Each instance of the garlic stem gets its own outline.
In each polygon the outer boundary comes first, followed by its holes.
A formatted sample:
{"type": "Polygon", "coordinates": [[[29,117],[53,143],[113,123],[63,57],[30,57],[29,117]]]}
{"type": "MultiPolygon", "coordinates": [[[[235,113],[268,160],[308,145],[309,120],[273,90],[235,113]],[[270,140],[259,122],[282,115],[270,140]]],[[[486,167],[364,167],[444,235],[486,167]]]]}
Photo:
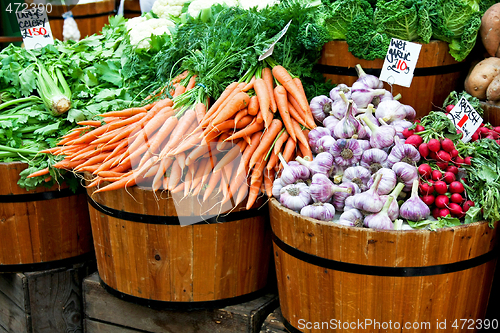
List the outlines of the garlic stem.
{"type": "Polygon", "coordinates": [[[397,95],[393,97],[394,100],[398,100],[402,98],[402,97],[401,93],[398,93],[397,95]]]}
{"type": "Polygon", "coordinates": [[[399,195],[403,189],[405,185],[406,184],[399,182],[397,185],[394,189],[390,194],[390,196],[395,197],[393,198],[397,200],[397,199],[399,195]]]}
{"type": "Polygon", "coordinates": [[[343,101],[347,104],[348,104],[348,100],[343,91],[340,91],[339,94],[343,101]]]}

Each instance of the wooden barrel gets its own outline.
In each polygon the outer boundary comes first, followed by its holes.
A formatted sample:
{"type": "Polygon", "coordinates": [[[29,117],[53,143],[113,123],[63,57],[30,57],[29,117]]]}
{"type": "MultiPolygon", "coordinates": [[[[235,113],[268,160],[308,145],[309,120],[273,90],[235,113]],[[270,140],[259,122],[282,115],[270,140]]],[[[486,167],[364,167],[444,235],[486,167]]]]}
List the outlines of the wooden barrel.
{"type": "Polygon", "coordinates": [[[92,194],[93,187],[88,189],[90,214],[99,275],[103,285],[110,293],[132,302],[156,307],[178,309],[190,309],[220,307],[243,302],[260,296],[266,285],[269,264],[271,257],[271,230],[269,224],[267,208],[245,210],[243,205],[237,207],[229,213],[218,216],[209,215],[219,211],[215,201],[206,202],[200,205],[197,198],[186,198],[177,202],[163,194],[156,200],[152,191],[135,186],[127,189],[92,194]]]}
{"type": "Polygon", "coordinates": [[[304,217],[280,205],[278,201],[274,199],[269,202],[270,217],[273,234],[274,252],[281,308],[287,328],[292,332],[400,332],[404,331],[425,332],[444,332],[443,325],[450,331],[455,331],[453,324],[458,325],[457,331],[468,331],[469,324],[483,318],[486,310],[498,254],[497,229],[492,229],[484,222],[443,229],[434,232],[422,230],[398,231],[383,231],[366,228],[347,227],[304,217]],[[464,327],[463,320],[469,320],[464,327]]]}
{"type": "MultiPolygon", "coordinates": [[[[93,0],[92,2],[88,1],[81,1],[75,6],[70,9],[76,22],[81,35],[81,39],[94,34],[101,32],[103,27],[109,22],[109,16],[114,16],[116,12],[115,4],[115,0],[93,0]]],[[[69,10],[65,6],[59,5],[54,5],[52,11],[48,15],[49,20],[52,33],[55,39],[63,40],[63,28],[64,20],[62,15],[69,10]]]]}
{"type": "Polygon", "coordinates": [[[28,166],[24,163],[0,163],[0,218],[0,272],[20,272],[44,270],[68,266],[94,257],[90,222],[85,193],[75,194],[67,186],[55,187],[49,189],[41,187],[30,192],[18,187],[19,173],[28,166]]]}
{"type": "Polygon", "coordinates": [[[138,0],[124,0],[124,11],[123,16],[126,18],[131,18],[139,16],[141,16],[142,12],[140,6],[140,1],[138,0]]]}
{"type": "MultiPolygon", "coordinates": [[[[439,109],[450,92],[454,90],[463,90],[463,83],[469,67],[465,62],[457,62],[449,53],[448,43],[442,41],[434,40],[422,46],[410,88],[394,85],[392,87],[393,95],[402,94],[401,102],[411,106],[415,109],[419,118],[427,114],[431,111],[439,109]]],[[[357,58],[348,51],[348,44],[344,41],[333,41],[325,44],[317,68],[327,79],[331,79],[334,84],[346,83],[350,87],[358,77],[355,70],[356,64],[360,64],[366,73],[375,75],[379,78],[384,59],[369,61],[357,58]]],[[[384,88],[391,91],[390,85],[384,82],[384,88]]]]}

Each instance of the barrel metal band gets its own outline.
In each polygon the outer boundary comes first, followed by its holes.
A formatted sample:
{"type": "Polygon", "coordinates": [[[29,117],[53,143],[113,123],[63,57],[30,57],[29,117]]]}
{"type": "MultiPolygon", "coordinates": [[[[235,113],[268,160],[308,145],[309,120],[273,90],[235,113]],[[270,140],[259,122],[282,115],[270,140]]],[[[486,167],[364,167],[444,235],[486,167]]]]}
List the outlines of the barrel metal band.
{"type": "Polygon", "coordinates": [[[394,267],[366,265],[343,262],[320,257],[304,252],[285,243],[273,233],[273,243],[286,253],[297,259],[310,264],[328,269],[350,273],[375,276],[408,277],[423,276],[427,276],[445,274],[466,270],[483,264],[497,258],[500,247],[496,246],[495,248],[488,252],[473,258],[452,263],[438,265],[415,267],[394,267]]]}
{"type": "MultiPolygon", "coordinates": [[[[128,212],[116,209],[96,203],[92,198],[87,195],[87,200],[92,207],[98,211],[113,218],[135,222],[151,224],[170,225],[181,225],[179,218],[175,216],[147,215],[143,214],[128,212]]],[[[186,218],[193,217],[201,218],[204,220],[193,223],[189,223],[189,225],[198,225],[233,222],[256,217],[263,216],[266,211],[266,206],[264,206],[259,208],[248,210],[233,212],[223,215],[213,216],[205,218],[202,216],[189,216],[186,218]]]]}
{"type": "MultiPolygon", "coordinates": [[[[85,15],[73,15],[73,17],[75,20],[80,19],[87,19],[100,17],[104,16],[108,16],[115,15],[117,12],[116,8],[115,10],[110,11],[102,13],[89,14],[85,15]]],[[[63,20],[65,19],[61,16],[48,16],[49,20],[63,20]]]]}
{"type": "MultiPolygon", "coordinates": [[[[430,67],[425,67],[415,68],[414,73],[414,77],[423,76],[428,76],[441,75],[459,72],[463,71],[462,70],[463,64],[459,63],[455,64],[430,67]]],[[[337,75],[348,76],[352,76],[357,77],[358,75],[354,67],[333,66],[321,64],[316,64],[315,69],[324,74],[337,75]]],[[[379,77],[382,69],[370,68],[362,68],[367,73],[379,77]]]]}
{"type": "Polygon", "coordinates": [[[156,309],[165,310],[176,310],[189,311],[222,308],[251,301],[263,296],[266,294],[267,289],[266,287],[243,295],[218,300],[202,301],[186,302],[168,301],[154,300],[138,297],[124,293],[115,289],[108,285],[99,277],[101,286],[109,293],[116,297],[128,302],[156,309]]]}
{"type": "Polygon", "coordinates": [[[0,195],[0,203],[15,203],[24,202],[39,201],[57,199],[71,196],[79,194],[84,192],[84,187],[79,187],[75,193],[69,188],[67,188],[55,191],[49,191],[36,193],[18,194],[0,195]]]}
{"type": "Polygon", "coordinates": [[[0,272],[3,273],[28,272],[47,270],[61,268],[67,268],[71,267],[76,264],[91,260],[95,260],[95,253],[92,249],[92,251],[76,256],[58,260],[43,262],[32,263],[22,264],[10,264],[4,265],[0,264],[0,272]]]}

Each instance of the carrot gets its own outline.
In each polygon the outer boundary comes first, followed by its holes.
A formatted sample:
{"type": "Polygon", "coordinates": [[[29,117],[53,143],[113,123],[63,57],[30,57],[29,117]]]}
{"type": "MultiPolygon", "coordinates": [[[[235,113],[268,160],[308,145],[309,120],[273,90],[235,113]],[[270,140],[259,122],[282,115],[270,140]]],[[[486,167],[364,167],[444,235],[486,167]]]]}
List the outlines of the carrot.
{"type": "Polygon", "coordinates": [[[233,146],[222,158],[218,163],[213,170],[213,173],[215,173],[232,161],[236,160],[238,156],[241,156],[240,147],[241,144],[246,144],[246,142],[242,140],[238,143],[239,144],[233,146]]]}
{"type": "Polygon", "coordinates": [[[180,143],[183,138],[182,134],[189,133],[188,129],[195,120],[196,116],[194,109],[188,109],[184,114],[178,121],[177,125],[171,133],[169,139],[160,154],[160,157],[165,157],[168,152],[174,147],[180,143]]]}
{"type": "Polygon", "coordinates": [[[189,75],[189,71],[187,70],[184,71],[172,79],[171,84],[175,84],[180,82],[180,81],[184,79],[189,75]]]}
{"type": "Polygon", "coordinates": [[[265,128],[263,123],[261,123],[253,122],[244,128],[232,134],[227,140],[234,140],[238,138],[241,138],[245,136],[250,136],[254,133],[258,132],[265,128]]]}
{"type": "Polygon", "coordinates": [[[305,100],[305,103],[307,107],[305,111],[306,111],[306,117],[305,117],[308,122],[312,127],[310,128],[312,129],[316,127],[314,118],[308,102],[307,103],[307,98],[305,92],[302,82],[299,78],[294,78],[293,81],[295,84],[299,89],[301,93],[302,98],[305,100]]]}
{"type": "Polygon", "coordinates": [[[196,84],[196,81],[197,75],[192,75],[187,85],[186,86],[185,91],[188,91],[194,88],[196,84]]]}
{"type": "Polygon", "coordinates": [[[97,186],[103,181],[102,178],[103,177],[95,177],[90,183],[85,186],[87,188],[91,188],[97,186]]]}
{"type": "Polygon", "coordinates": [[[97,164],[85,166],[78,169],[79,172],[88,172],[93,173],[100,167],[101,163],[97,163],[97,164]]]}
{"type": "Polygon", "coordinates": [[[254,88],[254,83],[256,79],[255,75],[253,75],[251,79],[241,90],[241,91],[246,92],[249,90],[254,88]]]}
{"type": "Polygon", "coordinates": [[[135,174],[131,173],[131,174],[125,177],[124,177],[117,181],[98,189],[97,190],[93,192],[93,194],[101,192],[120,189],[132,186],[136,184],[136,178],[135,174]]]}
{"type": "Polygon", "coordinates": [[[29,178],[36,177],[46,175],[49,173],[49,167],[42,169],[32,173],[26,177],[29,178]]]}
{"type": "Polygon", "coordinates": [[[182,94],[186,91],[186,87],[180,84],[175,88],[174,93],[172,96],[174,97],[174,98],[182,94]]]}
{"type": "Polygon", "coordinates": [[[229,187],[231,179],[232,171],[234,165],[234,161],[230,161],[226,166],[224,166],[220,173],[221,173],[221,182],[219,190],[220,193],[222,190],[223,196],[223,197],[227,197],[229,194],[229,187]]]}
{"type": "Polygon", "coordinates": [[[223,204],[233,197],[236,201],[236,196],[239,192],[240,187],[246,187],[246,179],[247,179],[245,174],[236,174],[231,177],[231,180],[228,187],[228,194],[226,198],[222,201],[222,205],[223,204]]]}
{"type": "Polygon", "coordinates": [[[272,68],[272,72],[273,76],[277,79],[279,83],[283,85],[288,92],[296,99],[300,106],[303,112],[308,112],[308,103],[307,99],[300,89],[293,80],[293,79],[286,69],[282,65],[277,65],[272,68]]]}
{"type": "Polygon", "coordinates": [[[217,173],[212,173],[210,174],[210,178],[208,182],[207,188],[205,190],[203,197],[203,201],[206,201],[210,196],[217,185],[221,179],[222,173],[223,172],[219,172],[217,173]]]}
{"type": "Polygon", "coordinates": [[[269,170],[274,169],[274,168],[278,163],[279,159],[277,154],[273,150],[270,155],[266,165],[266,169],[269,170]]]}
{"type": "Polygon", "coordinates": [[[206,106],[205,104],[200,102],[195,105],[195,109],[196,117],[198,123],[201,123],[203,119],[206,114],[206,106]]]}
{"type": "Polygon", "coordinates": [[[55,154],[61,150],[63,148],[61,147],[52,147],[54,148],[44,149],[46,150],[42,150],[38,153],[51,154],[55,154]]]}
{"type": "Polygon", "coordinates": [[[271,101],[269,93],[267,86],[265,82],[261,77],[255,80],[254,89],[258,98],[259,104],[259,108],[263,118],[266,128],[270,127],[270,123],[272,120],[272,113],[270,110],[271,101]]]}
{"type": "Polygon", "coordinates": [[[166,121],[166,120],[172,116],[174,111],[169,107],[161,110],[145,124],[141,131],[133,142],[129,146],[129,150],[133,151],[138,148],[138,146],[146,142],[150,141],[155,131],[163,125],[166,121]]]}
{"type": "Polygon", "coordinates": [[[73,169],[81,164],[87,160],[82,160],[70,161],[66,159],[63,160],[52,165],[53,168],[64,169],[73,169]]]}
{"type": "Polygon", "coordinates": [[[263,159],[263,157],[270,148],[276,137],[282,128],[282,122],[278,119],[274,119],[270,125],[270,126],[264,133],[258,147],[252,155],[248,166],[250,170],[259,160],[263,159]]]}
{"type": "Polygon", "coordinates": [[[228,85],[224,91],[221,95],[209,109],[205,115],[204,119],[203,120],[202,125],[205,126],[208,124],[208,120],[216,111],[222,104],[236,89],[239,84],[238,82],[234,82],[229,85],[228,85]]]}
{"type": "Polygon", "coordinates": [[[189,137],[187,138],[182,142],[173,150],[166,154],[166,157],[172,156],[186,151],[193,148],[200,144],[202,140],[199,135],[201,134],[201,131],[194,133],[189,137]]]}
{"type": "MultiPolygon", "coordinates": [[[[310,126],[291,103],[290,104],[290,100],[289,99],[288,106],[288,110],[290,114],[290,116],[296,120],[302,125],[305,127],[309,127],[310,126]]],[[[292,97],[290,96],[292,95],[288,94],[288,98],[292,97]]]]}
{"type": "Polygon", "coordinates": [[[296,148],[296,142],[291,139],[291,137],[289,137],[285,145],[285,147],[282,154],[283,158],[288,162],[290,161],[296,148]]]}
{"type": "Polygon", "coordinates": [[[72,154],[67,156],[66,158],[70,160],[77,160],[81,159],[89,153],[95,152],[96,148],[97,147],[93,145],[89,145],[89,146],[83,149],[79,150],[72,154]]]}
{"type": "Polygon", "coordinates": [[[248,184],[245,182],[244,182],[239,189],[237,195],[235,202],[235,206],[237,206],[244,200],[247,195],[248,191],[248,184]]]}
{"type": "Polygon", "coordinates": [[[156,137],[155,135],[155,139],[151,141],[150,145],[150,149],[151,153],[156,154],[159,150],[161,146],[161,145],[168,137],[177,125],[178,121],[178,118],[174,116],[171,116],[164,122],[158,131],[156,137]]]}
{"type": "Polygon", "coordinates": [[[182,182],[178,184],[175,188],[170,191],[173,194],[183,191],[184,187],[185,187],[185,183],[183,182],[182,182]]]}
{"type": "Polygon", "coordinates": [[[84,163],[83,163],[76,168],[75,167],[75,171],[78,171],[79,168],[91,165],[95,165],[93,164],[104,162],[105,160],[112,152],[104,152],[106,153],[101,153],[98,155],[90,158],[84,163]]]}
{"type": "Polygon", "coordinates": [[[172,167],[167,188],[169,190],[173,190],[177,185],[180,181],[182,176],[182,170],[177,160],[173,160],[172,167]]]}
{"type": "Polygon", "coordinates": [[[292,120],[293,127],[295,131],[297,138],[297,140],[303,144],[304,146],[309,147],[308,140],[308,139],[303,133],[299,123],[294,119],[290,119],[292,120]]]}
{"type": "Polygon", "coordinates": [[[260,160],[252,171],[252,175],[251,176],[249,193],[246,208],[248,211],[254,204],[259,194],[261,186],[263,180],[263,176],[262,174],[265,166],[265,162],[262,160],[260,160]]]}
{"type": "Polygon", "coordinates": [[[85,120],[87,121],[83,121],[77,122],[78,125],[83,126],[87,126],[98,127],[102,125],[101,121],[91,120],[85,120]]]}
{"type": "Polygon", "coordinates": [[[100,173],[99,171],[99,176],[104,178],[111,177],[121,177],[126,174],[122,172],[110,171],[101,171],[100,173]]]}
{"type": "Polygon", "coordinates": [[[259,103],[258,99],[256,95],[255,95],[250,98],[250,100],[247,110],[248,108],[248,114],[254,116],[256,116],[258,113],[260,109],[259,103]]]}
{"type": "Polygon", "coordinates": [[[264,178],[265,192],[266,194],[269,198],[272,197],[272,192],[273,184],[275,176],[275,172],[274,169],[266,169],[264,172],[264,178]]]}
{"type": "Polygon", "coordinates": [[[245,172],[246,175],[246,169],[249,163],[251,157],[255,151],[258,147],[262,136],[262,132],[255,132],[251,137],[251,144],[247,146],[247,147],[243,153],[242,158],[240,161],[240,163],[236,174],[238,175],[244,172],[245,172]]]}
{"type": "Polygon", "coordinates": [[[200,157],[207,153],[211,152],[215,147],[213,147],[213,145],[214,141],[212,141],[208,142],[204,139],[200,145],[189,153],[186,158],[186,165],[189,165],[193,163],[200,157]]]}
{"type": "MultiPolygon", "coordinates": [[[[148,178],[152,177],[156,175],[160,167],[160,164],[158,160],[156,160],[156,162],[149,167],[144,173],[144,178],[148,178]]],[[[152,188],[152,184],[151,182],[151,186],[152,188]]]]}
{"type": "Polygon", "coordinates": [[[172,164],[174,160],[173,158],[165,158],[160,160],[160,166],[153,180],[153,183],[152,190],[155,191],[159,189],[162,185],[166,190],[166,186],[169,182],[165,183],[165,179],[164,175],[165,173],[172,164]]]}
{"type": "Polygon", "coordinates": [[[287,131],[284,131],[277,139],[275,143],[274,144],[273,151],[276,155],[277,154],[282,151],[281,150],[283,146],[286,142],[289,137],[289,135],[287,131]]]}
{"type": "Polygon", "coordinates": [[[122,150],[128,146],[128,140],[122,140],[118,146],[105,158],[103,162],[105,162],[119,154],[123,153],[124,151],[122,150]]]}
{"type": "Polygon", "coordinates": [[[240,119],[248,114],[248,108],[245,108],[237,112],[234,118],[234,122],[237,123],[240,119]]]}
{"type": "Polygon", "coordinates": [[[191,188],[189,189],[193,190],[196,188],[201,181],[207,164],[210,164],[210,159],[208,158],[201,160],[200,162],[197,169],[194,174],[192,180],[191,188]]]}
{"type": "Polygon", "coordinates": [[[138,114],[142,113],[146,113],[148,110],[144,107],[133,107],[135,108],[130,108],[122,110],[116,111],[111,111],[101,114],[98,115],[101,117],[107,117],[105,118],[114,117],[131,117],[138,114]]]}
{"type": "Polygon", "coordinates": [[[194,174],[193,165],[189,166],[185,175],[184,182],[185,186],[184,187],[184,196],[186,196],[189,194],[191,187],[191,186],[193,179],[194,174]]]}
{"type": "Polygon", "coordinates": [[[247,107],[249,102],[250,98],[248,94],[243,92],[239,92],[234,95],[224,108],[217,112],[216,117],[212,121],[213,125],[219,124],[224,121],[232,117],[240,110],[247,107]]]}
{"type": "Polygon", "coordinates": [[[298,146],[303,158],[307,159],[308,161],[312,161],[313,159],[313,155],[311,150],[309,146],[305,146],[300,142],[298,142],[298,146]]]}
{"type": "Polygon", "coordinates": [[[272,112],[275,113],[277,110],[277,106],[276,99],[275,101],[273,90],[274,92],[274,80],[273,78],[271,69],[267,67],[264,67],[262,71],[262,78],[266,84],[267,89],[270,97],[270,107],[272,112]]]}
{"type": "Polygon", "coordinates": [[[285,88],[281,85],[277,85],[274,90],[274,94],[279,112],[280,115],[287,132],[292,138],[295,142],[297,140],[296,137],[290,114],[288,110],[288,106],[287,93],[285,88]]]}

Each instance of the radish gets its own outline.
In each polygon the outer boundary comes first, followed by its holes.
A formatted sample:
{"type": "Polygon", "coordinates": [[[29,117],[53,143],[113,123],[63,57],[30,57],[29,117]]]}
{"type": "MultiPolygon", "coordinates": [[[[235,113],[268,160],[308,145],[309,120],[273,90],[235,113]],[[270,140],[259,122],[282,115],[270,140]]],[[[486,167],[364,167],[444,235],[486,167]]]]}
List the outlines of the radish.
{"type": "Polygon", "coordinates": [[[434,139],[430,139],[428,143],[428,147],[430,151],[437,152],[441,149],[441,145],[439,141],[440,140],[434,139]]]}
{"type": "Polygon", "coordinates": [[[440,180],[439,180],[435,182],[433,186],[435,191],[439,194],[445,194],[448,190],[448,186],[444,181],[440,180]]]}
{"type": "Polygon", "coordinates": [[[462,166],[460,165],[464,164],[465,160],[461,157],[459,156],[458,155],[455,159],[454,163],[458,166],[462,166]]]}
{"type": "Polygon", "coordinates": [[[450,153],[450,154],[452,158],[452,159],[457,157],[459,155],[459,151],[457,149],[453,149],[450,153]]]}
{"type": "Polygon", "coordinates": [[[421,164],[418,168],[418,171],[421,176],[425,178],[427,178],[431,175],[432,171],[431,167],[427,164],[423,163],[425,164],[421,164]]]}
{"type": "MultiPolygon", "coordinates": [[[[418,124],[415,129],[415,132],[421,132],[425,130],[425,129],[422,125],[418,124]]],[[[418,122],[420,122],[419,120],[418,122]]]]}
{"type": "Polygon", "coordinates": [[[426,205],[430,206],[434,203],[435,197],[432,195],[425,195],[421,197],[421,199],[426,205]]]}
{"type": "Polygon", "coordinates": [[[419,145],[418,149],[420,154],[423,158],[427,158],[428,154],[429,156],[429,151],[427,143],[423,143],[419,145]]]}
{"type": "Polygon", "coordinates": [[[479,135],[476,131],[471,137],[471,141],[473,141],[473,142],[478,140],[479,139],[479,135]]]}
{"type": "Polygon", "coordinates": [[[488,136],[488,134],[490,130],[488,128],[484,127],[480,127],[479,130],[479,136],[481,137],[485,137],[487,134],[488,136]]]}
{"type": "Polygon", "coordinates": [[[432,210],[432,215],[436,220],[439,216],[440,208],[436,207],[432,210]]]}
{"type": "Polygon", "coordinates": [[[451,161],[451,155],[447,152],[443,150],[439,150],[437,153],[437,160],[442,161],[448,162],[451,161]]]}
{"type": "Polygon", "coordinates": [[[447,111],[445,112],[449,112],[448,113],[452,111],[452,109],[456,106],[452,104],[448,105],[447,105],[445,110],[447,111]]]}
{"type": "Polygon", "coordinates": [[[468,156],[466,158],[465,156],[464,162],[465,164],[470,165],[471,165],[471,163],[472,157],[468,156]]]}
{"type": "Polygon", "coordinates": [[[452,140],[448,138],[444,138],[446,139],[441,140],[441,146],[444,151],[451,153],[451,151],[455,149],[455,148],[454,144],[452,140]]]}
{"type": "Polygon", "coordinates": [[[444,170],[447,172],[451,172],[455,175],[458,175],[458,171],[459,171],[457,167],[452,165],[450,165],[444,170]]]}
{"type": "Polygon", "coordinates": [[[433,170],[431,174],[433,180],[437,180],[436,181],[441,179],[442,177],[442,172],[439,170],[433,170]]]}
{"type": "Polygon", "coordinates": [[[464,213],[461,206],[456,203],[452,203],[454,202],[450,203],[448,207],[450,212],[453,217],[461,217],[465,214],[464,213]]]}
{"type": "Polygon", "coordinates": [[[500,134],[500,126],[496,126],[498,127],[494,127],[493,130],[498,133],[500,134]]]}
{"type": "Polygon", "coordinates": [[[423,193],[424,197],[426,195],[432,194],[434,192],[434,188],[433,185],[427,182],[421,182],[419,185],[419,189],[422,195],[423,193]]]}
{"type": "Polygon", "coordinates": [[[444,173],[443,180],[448,184],[456,180],[455,174],[452,172],[447,171],[444,173]]]}
{"type": "Polygon", "coordinates": [[[463,137],[463,132],[461,130],[457,129],[456,132],[456,133],[461,135],[460,136],[459,138],[462,139],[463,137]]]}
{"type": "Polygon", "coordinates": [[[444,170],[449,166],[449,162],[443,161],[440,161],[436,162],[436,165],[439,169],[444,170]]]}
{"type": "Polygon", "coordinates": [[[464,191],[464,187],[462,183],[458,181],[454,181],[450,183],[449,187],[449,191],[452,193],[463,193],[464,191]]]}
{"type": "Polygon", "coordinates": [[[404,138],[407,138],[414,134],[415,132],[414,130],[410,130],[407,128],[405,128],[402,132],[402,136],[403,134],[404,138]]]}
{"type": "Polygon", "coordinates": [[[469,200],[468,200],[464,203],[463,207],[463,211],[466,212],[471,208],[469,207],[473,207],[475,205],[473,201],[469,200]]]}
{"type": "Polygon", "coordinates": [[[461,194],[457,193],[453,193],[450,198],[451,202],[460,204],[461,203],[462,203],[464,199],[463,198],[461,194]]]}
{"type": "Polygon", "coordinates": [[[416,148],[418,148],[419,145],[422,144],[423,140],[421,136],[416,134],[413,134],[405,140],[406,145],[407,144],[410,144],[414,146],[416,148]]]}
{"type": "Polygon", "coordinates": [[[450,215],[450,210],[446,208],[443,208],[439,210],[439,215],[437,216],[441,217],[445,217],[449,215],[450,215]]]}
{"type": "Polygon", "coordinates": [[[444,195],[445,194],[441,194],[436,197],[435,198],[435,203],[436,207],[442,208],[446,208],[447,207],[449,203],[449,199],[448,196],[444,195]]]}

